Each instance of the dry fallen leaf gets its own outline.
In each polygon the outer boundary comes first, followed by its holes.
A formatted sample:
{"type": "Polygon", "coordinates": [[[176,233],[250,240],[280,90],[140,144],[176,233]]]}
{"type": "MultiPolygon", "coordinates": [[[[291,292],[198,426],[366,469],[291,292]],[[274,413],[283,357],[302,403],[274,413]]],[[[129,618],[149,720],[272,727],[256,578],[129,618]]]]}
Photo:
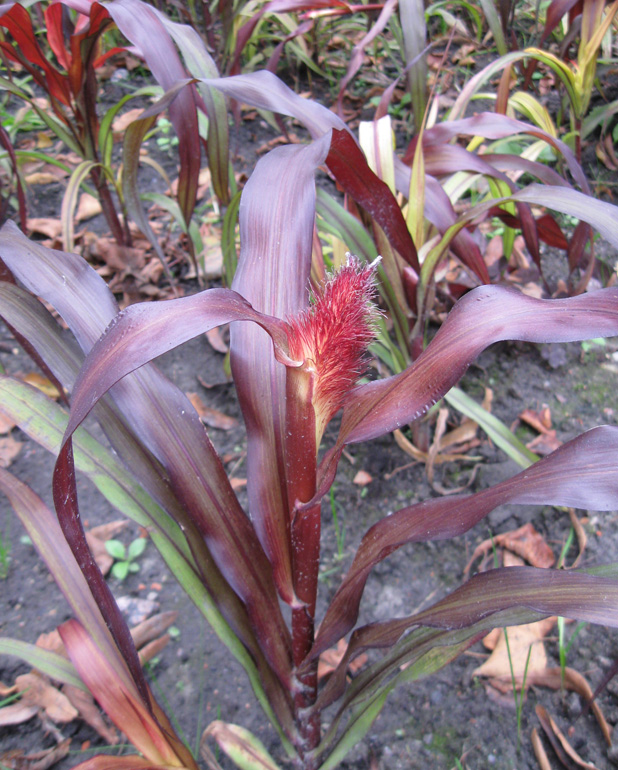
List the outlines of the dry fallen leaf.
{"type": "Polygon", "coordinates": [[[198,394],[193,392],[189,392],[186,394],[201,420],[208,426],[224,430],[229,430],[235,427],[239,423],[236,419],[207,406],[198,394]]]}
{"type": "Polygon", "coordinates": [[[67,657],[64,645],[57,629],[54,629],[52,632],[40,634],[36,642],[36,646],[41,648],[58,654],[67,657]]]}
{"type": "Polygon", "coordinates": [[[75,215],[75,220],[79,222],[89,219],[101,213],[102,209],[99,199],[89,194],[84,192],[80,197],[78,206],[75,215]]]}
{"type": "MultiPolygon", "coordinates": [[[[556,690],[563,688],[577,693],[587,702],[591,701],[593,694],[592,690],[586,679],[578,672],[568,667],[564,668],[564,678],[562,670],[558,667],[553,667],[541,672],[536,672],[531,676],[530,685],[544,686],[556,690]]],[[[596,700],[591,702],[590,709],[595,716],[608,746],[612,746],[611,734],[612,730],[596,700]]]]}
{"type": "Polygon", "coordinates": [[[367,472],[363,470],[359,470],[354,477],[353,482],[356,485],[363,487],[369,484],[373,481],[373,477],[367,472]]]}
{"type": "Polygon", "coordinates": [[[60,238],[62,231],[62,223],[59,219],[49,218],[28,218],[26,224],[30,233],[38,233],[47,236],[48,238],[55,239],[60,238]]]}
{"type": "Polygon", "coordinates": [[[0,410],[0,435],[5,435],[9,433],[17,424],[0,410]]]}
{"type": "Polygon", "coordinates": [[[25,755],[22,750],[14,750],[5,752],[0,755],[0,766],[8,768],[10,770],[46,770],[51,767],[60,760],[68,755],[70,749],[71,739],[68,738],[53,747],[36,753],[25,755]]]}
{"type": "Polygon", "coordinates": [[[216,327],[206,332],[206,337],[211,347],[216,351],[225,354],[227,353],[229,349],[222,336],[220,327],[216,327]]]}
{"type": "Polygon", "coordinates": [[[115,728],[107,723],[95,701],[91,694],[79,688],[69,685],[64,685],[62,691],[72,705],[79,713],[79,717],[88,724],[110,745],[115,745],[119,742],[119,737],[115,728]]]}
{"type": "Polygon", "coordinates": [[[538,412],[530,409],[523,410],[519,416],[520,419],[534,429],[539,432],[539,435],[525,446],[541,455],[548,455],[563,444],[557,437],[555,429],[552,429],[551,414],[549,407],[545,406],[542,410],[538,412]]]}
{"type": "MultiPolygon", "coordinates": [[[[336,646],[327,650],[320,655],[318,665],[318,680],[333,673],[345,655],[348,645],[344,639],[340,639],[336,646]]],[[[368,659],[367,655],[363,653],[352,660],[346,669],[352,674],[364,666],[368,659]]]]}
{"type": "Polygon", "coordinates": [[[119,138],[127,127],[140,116],[144,109],[141,108],[134,108],[116,117],[112,123],[112,131],[114,135],[118,135],[119,138]]]}
{"type": "Polygon", "coordinates": [[[37,714],[39,710],[37,706],[29,705],[18,701],[5,706],[0,711],[0,727],[3,727],[21,724],[29,720],[37,714]]]}
{"type": "Polygon", "coordinates": [[[86,532],[86,539],[96,563],[103,575],[107,575],[113,564],[114,560],[106,549],[105,542],[113,538],[121,531],[125,528],[128,522],[124,519],[111,522],[95,527],[86,532]]]}
{"type": "Polygon", "coordinates": [[[4,468],[8,468],[19,453],[24,443],[17,441],[10,436],[0,438],[0,467],[4,468]]]}
{"type": "MultiPolygon", "coordinates": [[[[529,684],[528,676],[534,672],[544,671],[547,667],[547,657],[544,647],[543,640],[555,624],[557,618],[548,618],[535,623],[507,628],[508,638],[508,649],[503,629],[498,629],[498,639],[489,658],[472,673],[477,676],[484,676],[492,679],[492,685],[503,691],[512,691],[511,667],[519,688],[522,682],[526,670],[526,684],[529,684]],[[506,690],[502,685],[506,685],[506,690]]],[[[491,638],[492,644],[495,637],[495,630],[491,638]]]]}
{"type": "Polygon", "coordinates": [[[23,381],[39,390],[50,398],[55,400],[59,398],[60,394],[56,386],[46,377],[37,372],[30,372],[23,377],[23,381]]]}
{"type": "Polygon", "coordinates": [[[542,743],[537,728],[533,728],[531,735],[531,740],[534,753],[538,763],[539,763],[539,770],[552,770],[550,762],[542,743]]]}
{"type": "Polygon", "coordinates": [[[551,743],[553,748],[563,765],[568,768],[572,768],[574,764],[584,770],[598,770],[595,765],[585,762],[572,747],[555,722],[545,709],[541,705],[537,705],[535,710],[544,731],[551,743]]]}
{"type": "Polygon", "coordinates": [[[68,698],[55,687],[51,683],[47,678],[33,671],[15,678],[15,683],[19,691],[23,693],[19,704],[36,707],[39,711],[44,712],[45,716],[53,722],[65,723],[70,722],[78,716],[78,712],[71,704],[68,698]]]}
{"type": "Polygon", "coordinates": [[[485,540],[478,545],[464,570],[464,575],[467,575],[478,558],[492,554],[496,547],[507,549],[526,560],[533,566],[543,568],[551,567],[555,561],[553,552],[540,533],[535,528],[530,522],[515,530],[485,540]]]}

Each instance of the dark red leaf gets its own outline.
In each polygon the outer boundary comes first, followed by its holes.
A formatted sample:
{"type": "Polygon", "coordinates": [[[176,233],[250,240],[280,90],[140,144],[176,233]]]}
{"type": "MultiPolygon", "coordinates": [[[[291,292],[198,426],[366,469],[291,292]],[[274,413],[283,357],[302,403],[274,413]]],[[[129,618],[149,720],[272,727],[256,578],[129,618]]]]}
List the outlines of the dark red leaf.
{"type": "MultiPolygon", "coordinates": [[[[252,303],[255,309],[279,318],[293,315],[307,307],[315,210],[315,170],[324,161],[330,138],[328,134],[310,146],[287,146],[275,149],[259,161],[243,192],[240,205],[241,254],[232,286],[252,303]]],[[[284,450],[286,440],[285,423],[286,371],[275,362],[271,340],[254,324],[234,324],[231,330],[231,357],[232,369],[247,429],[248,442],[247,471],[250,513],[259,538],[273,566],[278,589],[285,602],[294,603],[286,469],[284,450]]]]}
{"type": "Polygon", "coordinates": [[[550,455],[510,479],[472,495],[432,499],[400,510],[371,527],[362,540],[351,567],[330,604],[321,626],[312,656],[317,656],[344,635],[355,623],[366,580],[372,568],[405,543],[447,539],[463,534],[500,504],[548,504],[604,510],[612,510],[618,498],[618,467],[615,462],[618,445],[618,428],[606,426],[591,430],[564,445],[550,455]]]}
{"type": "Polygon", "coordinates": [[[388,187],[369,167],[364,155],[349,132],[334,130],[330,150],[326,159],[328,167],[344,190],[371,215],[384,231],[392,245],[406,262],[419,274],[420,270],[417,252],[398,203],[388,187]]]}

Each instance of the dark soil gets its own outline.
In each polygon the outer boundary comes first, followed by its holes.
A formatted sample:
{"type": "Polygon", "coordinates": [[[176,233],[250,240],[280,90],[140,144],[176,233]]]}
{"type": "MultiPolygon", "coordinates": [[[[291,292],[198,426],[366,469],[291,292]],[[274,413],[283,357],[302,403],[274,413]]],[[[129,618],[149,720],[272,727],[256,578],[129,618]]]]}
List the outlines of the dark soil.
{"type": "MultiPolygon", "coordinates": [[[[480,644],[429,679],[395,690],[364,741],[350,753],[342,768],[451,770],[459,761],[470,770],[526,770],[538,767],[530,745],[530,730],[539,726],[533,707],[543,704],[584,759],[602,769],[612,765],[599,728],[592,716],[579,716],[582,704],[578,695],[531,687],[523,708],[521,741],[518,747],[516,712],[510,697],[498,697],[473,673],[486,653],[480,644]]],[[[209,722],[216,718],[245,726],[261,738],[283,768],[286,763],[275,734],[256,703],[241,667],[230,657],[166,569],[151,542],[139,562],[139,571],[122,582],[109,578],[114,595],[154,600],[159,610],[177,609],[179,634],[148,669],[155,693],[175,719],[192,748],[209,722]]],[[[558,437],[564,441],[597,424],[617,422],[618,341],[609,341],[606,347],[584,352],[580,344],[538,347],[505,342],[485,352],[465,376],[464,389],[480,401],[484,385],[494,390],[494,413],[509,425],[523,409],[549,406],[558,437]]],[[[468,558],[481,541],[532,521],[558,556],[571,528],[567,513],[556,508],[503,506],[467,534],[452,541],[417,545],[400,550],[375,569],[368,583],[361,608],[361,622],[408,614],[437,600],[460,584],[468,558]]],[[[339,555],[329,503],[323,503],[323,575],[320,600],[324,606],[335,591],[365,530],[380,518],[408,504],[434,495],[419,463],[393,473],[410,460],[389,437],[353,448],[341,464],[334,494],[345,536],[339,555]],[[373,482],[363,489],[352,482],[359,468],[371,474],[373,482]]],[[[69,610],[32,546],[22,541],[21,527],[3,498],[0,502],[0,532],[7,521],[11,549],[8,575],[0,584],[0,635],[34,642],[40,633],[51,631],[69,617],[69,610]]],[[[244,431],[233,387],[225,382],[223,359],[202,337],[160,359],[161,368],[183,391],[198,391],[206,404],[240,420],[231,431],[208,430],[219,452],[232,452],[244,448],[244,431]],[[224,383],[205,390],[197,377],[209,383],[224,383]]],[[[580,632],[569,654],[568,665],[585,675],[594,688],[618,656],[618,639],[612,630],[588,625],[580,632]]],[[[587,518],[588,543],[585,564],[618,562],[617,513],[579,513],[587,518]]],[[[21,434],[25,446],[9,469],[51,504],[50,484],[54,459],[21,434]]],[[[54,745],[58,738],[36,717],[23,725],[0,729],[0,754],[15,748],[33,752],[54,745]]],[[[486,440],[478,451],[484,458],[472,490],[482,489],[516,473],[519,468],[486,440]]],[[[91,752],[100,750],[101,738],[79,721],[57,727],[63,736],[72,738],[72,753],[56,767],[66,770],[90,756],[80,749],[88,740],[91,752]]],[[[86,524],[93,526],[119,517],[86,480],[79,481],[80,505],[86,524]]],[[[0,361],[9,373],[24,373],[34,368],[5,332],[0,339],[0,361]]],[[[611,684],[598,699],[611,725],[618,725],[618,688],[611,684]]],[[[0,681],[7,685],[28,668],[15,659],[1,657],[0,681]]],[[[466,480],[469,469],[451,465],[439,470],[441,484],[454,487],[466,480]]],[[[254,159],[251,146],[263,140],[260,126],[241,154],[250,167],[254,159]]],[[[550,665],[557,665],[557,640],[547,642],[550,665]]],[[[128,545],[139,533],[133,524],[120,536],[128,545]]],[[[40,216],[58,213],[56,209],[41,202],[40,216]]],[[[326,443],[334,440],[335,428],[331,427],[326,443]]],[[[245,469],[241,465],[234,474],[242,478],[245,469]]],[[[528,441],[534,434],[523,431],[522,437],[528,441]]]]}

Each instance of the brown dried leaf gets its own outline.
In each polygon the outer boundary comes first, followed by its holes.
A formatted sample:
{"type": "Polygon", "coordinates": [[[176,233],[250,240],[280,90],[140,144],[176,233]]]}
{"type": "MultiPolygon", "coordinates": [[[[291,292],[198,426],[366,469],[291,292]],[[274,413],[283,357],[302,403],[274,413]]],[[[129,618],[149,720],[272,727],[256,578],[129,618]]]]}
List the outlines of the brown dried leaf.
{"type": "Polygon", "coordinates": [[[508,649],[503,629],[499,629],[499,637],[491,655],[484,663],[472,673],[478,676],[483,676],[502,681],[497,683],[499,689],[503,689],[498,685],[505,683],[508,689],[512,689],[511,674],[511,667],[519,688],[523,679],[527,661],[526,686],[530,683],[528,676],[534,672],[546,671],[547,665],[547,657],[544,647],[543,640],[555,624],[557,618],[548,618],[535,623],[507,628],[508,636],[508,649]],[[528,661],[529,650],[531,655],[528,661]]]}
{"type": "MultiPolygon", "coordinates": [[[[533,672],[530,682],[531,685],[543,686],[556,690],[561,689],[563,685],[568,690],[576,692],[587,702],[592,699],[593,692],[586,679],[578,672],[568,667],[564,668],[564,681],[562,677],[562,671],[558,666],[541,672],[533,672]]],[[[592,701],[590,708],[596,718],[608,746],[612,745],[611,735],[612,731],[597,701],[592,701]]]]}
{"type": "Polygon", "coordinates": [[[363,487],[369,484],[373,481],[373,477],[367,472],[363,470],[359,470],[354,477],[353,482],[356,485],[363,487]]]}
{"type": "Polygon", "coordinates": [[[131,629],[131,634],[135,645],[138,649],[152,641],[165,632],[175,621],[178,615],[177,611],[170,611],[159,613],[143,621],[131,629]]]}
{"type": "Polygon", "coordinates": [[[41,634],[36,641],[36,646],[41,648],[67,657],[65,648],[57,629],[56,629],[48,633],[41,634]]]}
{"type": "Polygon", "coordinates": [[[139,658],[142,665],[144,664],[159,654],[167,645],[171,639],[170,634],[164,634],[164,635],[150,642],[139,650],[139,658]]]}
{"type": "Polygon", "coordinates": [[[205,333],[206,337],[211,347],[216,351],[220,353],[226,354],[228,352],[229,348],[223,339],[220,327],[216,327],[205,333]]]}
{"type": "Polygon", "coordinates": [[[569,517],[577,538],[579,549],[579,553],[569,568],[574,568],[579,565],[587,544],[587,536],[585,530],[573,509],[569,507],[569,517]]]}
{"type": "Polygon", "coordinates": [[[134,108],[116,117],[112,123],[112,132],[119,135],[122,134],[129,125],[140,116],[143,111],[143,108],[134,108]]]}
{"type": "Polygon", "coordinates": [[[537,728],[533,728],[531,735],[531,740],[534,753],[538,763],[539,763],[539,770],[552,770],[550,762],[542,743],[537,728]]]}
{"type": "Polygon", "coordinates": [[[119,737],[116,729],[105,721],[99,708],[90,693],[79,688],[69,685],[65,685],[61,688],[63,693],[77,710],[80,718],[88,724],[110,745],[115,745],[119,742],[119,737]]]}
{"type": "Polygon", "coordinates": [[[17,676],[15,683],[19,691],[23,693],[20,703],[25,706],[32,706],[44,712],[51,721],[64,723],[73,721],[78,715],[77,711],[71,704],[67,697],[51,684],[47,678],[35,672],[17,676]]]}
{"type": "Polygon", "coordinates": [[[233,490],[236,491],[243,488],[247,485],[247,478],[230,477],[229,480],[233,490]]]}
{"type": "Polygon", "coordinates": [[[525,409],[520,413],[519,418],[539,432],[543,433],[552,428],[551,413],[549,407],[543,407],[539,412],[529,409],[525,409]]]}
{"type": "Polygon", "coordinates": [[[85,192],[81,194],[75,216],[75,220],[79,222],[89,219],[101,213],[102,209],[99,199],[85,192]]]}
{"type": "Polygon", "coordinates": [[[28,185],[45,185],[55,183],[59,181],[59,175],[50,169],[45,171],[36,171],[28,174],[24,177],[25,181],[28,185]]]}
{"type": "Polygon", "coordinates": [[[4,468],[8,468],[19,453],[24,443],[17,441],[10,436],[0,438],[0,467],[4,468]]]}
{"type": "Polygon", "coordinates": [[[208,426],[224,430],[229,430],[235,427],[239,423],[236,419],[205,405],[198,393],[192,392],[186,394],[202,421],[208,426]]]}
{"type": "Polygon", "coordinates": [[[10,419],[10,418],[0,411],[0,435],[5,435],[9,433],[16,425],[16,423],[10,419]]]}
{"type": "Polygon", "coordinates": [[[135,240],[133,247],[120,246],[114,241],[109,238],[103,237],[90,237],[88,244],[88,251],[91,257],[105,262],[107,266],[113,270],[121,273],[126,270],[137,272],[143,270],[146,264],[145,252],[148,248],[144,245],[138,247],[135,240]]]}
{"type": "Polygon", "coordinates": [[[555,558],[551,549],[542,536],[534,527],[530,522],[517,529],[497,536],[494,540],[497,544],[519,555],[527,561],[533,566],[541,568],[549,568],[554,564],[555,558]]]}
{"type": "Polygon", "coordinates": [[[557,437],[555,430],[550,430],[538,436],[534,439],[526,444],[526,447],[540,455],[546,456],[546,455],[550,454],[562,445],[562,443],[557,437]]]}
{"type": "Polygon", "coordinates": [[[477,559],[493,551],[494,547],[503,547],[522,557],[533,566],[544,568],[551,567],[555,561],[553,552],[541,535],[535,529],[530,522],[518,529],[487,539],[478,545],[464,570],[464,575],[468,574],[477,559]]]}
{"type": "Polygon", "coordinates": [[[20,701],[9,704],[0,710],[0,727],[21,724],[29,720],[37,714],[39,709],[35,706],[24,704],[20,701]]]}
{"type": "MultiPolygon", "coordinates": [[[[347,650],[348,644],[343,638],[337,644],[337,646],[329,649],[320,655],[318,665],[318,680],[319,680],[333,673],[343,658],[347,650]]],[[[368,659],[367,655],[363,653],[352,660],[348,666],[348,670],[352,675],[365,665],[368,659]]]]}
{"type": "Polygon", "coordinates": [[[518,417],[523,421],[538,431],[540,435],[526,445],[527,447],[543,455],[549,454],[559,447],[563,443],[556,437],[556,431],[552,429],[551,414],[549,407],[546,406],[539,412],[529,409],[524,409],[518,417]]]}
{"type": "Polygon", "coordinates": [[[30,372],[23,377],[23,381],[43,392],[47,397],[55,400],[60,397],[60,393],[54,384],[46,377],[37,372],[30,372]]]}
{"type": "Polygon", "coordinates": [[[68,738],[50,749],[26,755],[20,750],[16,750],[8,751],[0,755],[0,766],[8,768],[11,770],[46,770],[51,767],[60,760],[68,755],[70,749],[71,739],[68,738]]]}
{"type": "Polygon", "coordinates": [[[552,718],[548,713],[541,705],[537,705],[535,710],[544,731],[549,739],[561,762],[567,767],[571,767],[573,762],[578,766],[586,770],[598,770],[596,766],[584,761],[571,746],[552,718]]]}
{"type": "Polygon", "coordinates": [[[14,694],[17,690],[16,686],[14,685],[10,687],[6,686],[1,680],[0,683],[0,698],[4,699],[10,695],[14,694]]]}
{"type": "Polygon", "coordinates": [[[31,234],[34,233],[38,233],[46,236],[54,240],[60,238],[62,233],[62,223],[59,219],[49,218],[28,218],[26,225],[31,234]]]}

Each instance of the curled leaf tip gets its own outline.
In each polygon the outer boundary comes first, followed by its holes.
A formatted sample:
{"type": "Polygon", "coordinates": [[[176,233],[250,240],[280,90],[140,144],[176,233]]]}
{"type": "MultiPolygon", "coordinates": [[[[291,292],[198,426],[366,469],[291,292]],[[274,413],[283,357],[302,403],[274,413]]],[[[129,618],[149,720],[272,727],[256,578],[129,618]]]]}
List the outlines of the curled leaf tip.
{"type": "Polygon", "coordinates": [[[379,311],[375,302],[375,277],[378,260],[368,265],[363,263],[355,256],[348,254],[346,264],[331,276],[321,289],[313,293],[310,306],[298,315],[289,320],[289,352],[291,358],[304,361],[303,367],[313,378],[313,394],[312,399],[318,422],[325,425],[341,406],[346,393],[354,386],[366,367],[366,351],[376,335],[375,321],[379,311]]]}

